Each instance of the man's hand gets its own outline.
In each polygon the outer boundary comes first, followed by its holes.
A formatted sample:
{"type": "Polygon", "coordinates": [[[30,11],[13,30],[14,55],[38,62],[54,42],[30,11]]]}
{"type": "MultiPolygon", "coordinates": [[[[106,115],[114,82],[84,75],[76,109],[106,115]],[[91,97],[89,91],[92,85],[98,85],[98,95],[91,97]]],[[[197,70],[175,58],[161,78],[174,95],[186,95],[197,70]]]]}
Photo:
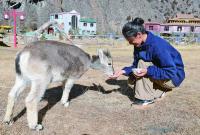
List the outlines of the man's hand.
{"type": "Polygon", "coordinates": [[[135,76],[138,77],[144,77],[147,73],[147,69],[140,69],[139,71],[135,72],[134,73],[135,76]]]}
{"type": "Polygon", "coordinates": [[[114,75],[110,76],[109,75],[109,79],[116,79],[120,76],[126,72],[123,70],[119,70],[115,72],[114,75]]]}

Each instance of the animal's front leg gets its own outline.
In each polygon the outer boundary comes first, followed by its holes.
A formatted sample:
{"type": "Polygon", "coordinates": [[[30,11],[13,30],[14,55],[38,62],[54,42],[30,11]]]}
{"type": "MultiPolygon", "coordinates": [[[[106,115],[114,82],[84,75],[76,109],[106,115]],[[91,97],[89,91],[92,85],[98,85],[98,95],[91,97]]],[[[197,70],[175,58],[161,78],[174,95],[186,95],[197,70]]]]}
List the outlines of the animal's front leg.
{"type": "Polygon", "coordinates": [[[61,99],[61,103],[66,107],[70,106],[69,105],[69,95],[70,91],[74,84],[75,80],[73,79],[68,79],[65,84],[64,91],[63,89],[63,94],[61,99]]]}

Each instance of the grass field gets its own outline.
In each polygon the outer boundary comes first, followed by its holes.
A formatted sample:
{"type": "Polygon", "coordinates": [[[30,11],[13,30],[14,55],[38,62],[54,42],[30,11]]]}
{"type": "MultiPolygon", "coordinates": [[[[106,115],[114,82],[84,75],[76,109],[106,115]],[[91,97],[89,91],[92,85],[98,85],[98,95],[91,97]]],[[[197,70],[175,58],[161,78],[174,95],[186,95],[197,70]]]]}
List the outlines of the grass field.
{"type": "MultiPolygon", "coordinates": [[[[177,48],[182,54],[185,66],[186,78],[181,86],[168,93],[163,99],[148,107],[143,109],[138,109],[131,106],[133,95],[133,91],[126,83],[126,77],[121,77],[116,81],[108,83],[106,80],[108,78],[99,71],[90,70],[85,74],[82,77],[74,86],[70,95],[71,103],[69,107],[65,108],[60,104],[60,100],[62,92],[61,86],[57,84],[50,85],[48,90],[46,92],[44,98],[39,104],[39,121],[43,124],[44,128],[41,132],[37,132],[29,130],[27,124],[24,100],[30,88],[28,88],[22,93],[17,102],[14,112],[14,123],[11,127],[0,123],[0,135],[28,135],[32,134],[45,135],[199,135],[200,133],[200,52],[200,46],[178,46],[177,48]]],[[[16,49],[9,47],[0,47],[0,121],[2,121],[5,113],[8,93],[13,85],[15,79],[14,60],[16,52],[22,48],[16,49]]],[[[112,47],[108,47],[111,51],[113,57],[115,69],[119,69],[132,63],[132,47],[125,45],[119,45],[112,47]]],[[[91,54],[95,54],[97,46],[86,46],[82,48],[91,54]]]]}

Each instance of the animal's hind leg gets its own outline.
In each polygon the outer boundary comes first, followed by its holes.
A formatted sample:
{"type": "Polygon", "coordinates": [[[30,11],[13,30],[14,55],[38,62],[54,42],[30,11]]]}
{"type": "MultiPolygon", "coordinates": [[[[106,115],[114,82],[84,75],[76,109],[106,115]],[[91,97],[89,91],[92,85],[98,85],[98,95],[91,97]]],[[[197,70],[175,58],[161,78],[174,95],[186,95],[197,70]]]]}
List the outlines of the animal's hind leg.
{"type": "Polygon", "coordinates": [[[8,100],[6,112],[4,119],[4,122],[7,124],[11,124],[11,122],[14,106],[15,102],[17,99],[17,98],[21,92],[25,89],[26,85],[26,83],[24,79],[20,76],[17,75],[16,78],[15,83],[13,87],[9,93],[8,96],[8,100]]]}
{"type": "Polygon", "coordinates": [[[25,102],[26,102],[27,113],[27,117],[28,123],[30,129],[38,130],[42,130],[43,128],[43,126],[39,124],[38,123],[38,107],[37,109],[38,103],[43,95],[46,89],[48,84],[46,80],[44,81],[38,80],[36,81],[32,81],[32,83],[31,90],[26,98],[25,102]]]}
{"type": "Polygon", "coordinates": [[[61,99],[61,103],[66,107],[70,106],[69,105],[69,101],[68,97],[69,99],[69,94],[72,87],[73,87],[74,83],[75,80],[73,79],[68,79],[65,84],[64,91],[63,89],[63,94],[61,99]]]}

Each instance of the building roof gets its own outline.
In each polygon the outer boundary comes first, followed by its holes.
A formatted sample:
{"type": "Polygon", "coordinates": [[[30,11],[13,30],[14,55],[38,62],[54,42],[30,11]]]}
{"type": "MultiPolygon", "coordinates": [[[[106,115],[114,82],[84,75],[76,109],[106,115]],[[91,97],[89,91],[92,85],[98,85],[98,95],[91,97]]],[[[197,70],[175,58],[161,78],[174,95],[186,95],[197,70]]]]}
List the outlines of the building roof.
{"type": "Polygon", "coordinates": [[[75,10],[73,10],[68,13],[72,14],[80,14],[75,10]]]}
{"type": "Polygon", "coordinates": [[[49,14],[51,15],[60,14],[75,14],[80,15],[80,13],[75,10],[71,10],[73,11],[65,12],[53,13],[49,14]]]}
{"type": "Polygon", "coordinates": [[[186,20],[190,21],[188,20],[193,21],[200,21],[200,18],[198,18],[191,14],[177,14],[176,17],[172,18],[169,19],[168,22],[171,21],[175,21],[184,20],[188,21],[186,20]]]}
{"type": "Polygon", "coordinates": [[[94,23],[96,23],[96,20],[92,18],[81,18],[80,21],[81,22],[94,23]]]}
{"type": "Polygon", "coordinates": [[[176,18],[179,19],[190,19],[195,18],[193,14],[180,14],[180,13],[176,15],[176,18]]]}
{"type": "Polygon", "coordinates": [[[193,17],[195,16],[191,14],[177,14],[175,18],[172,18],[166,21],[168,22],[163,24],[166,25],[172,25],[170,26],[174,25],[181,26],[179,25],[184,26],[200,26],[200,18],[193,17]]]}
{"type": "Polygon", "coordinates": [[[170,19],[166,22],[170,23],[174,23],[172,22],[177,23],[195,23],[200,24],[200,19],[198,18],[184,19],[183,18],[179,19],[173,18],[175,19],[170,19]]]}

